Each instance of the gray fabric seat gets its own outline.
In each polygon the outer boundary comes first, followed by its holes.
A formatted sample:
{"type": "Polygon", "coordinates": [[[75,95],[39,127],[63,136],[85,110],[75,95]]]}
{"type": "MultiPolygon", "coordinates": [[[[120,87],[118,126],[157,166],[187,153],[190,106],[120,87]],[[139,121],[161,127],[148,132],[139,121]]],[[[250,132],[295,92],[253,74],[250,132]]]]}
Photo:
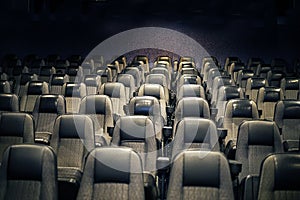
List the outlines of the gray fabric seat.
{"type": "Polygon", "coordinates": [[[280,86],[284,94],[285,99],[290,99],[297,100],[298,94],[300,90],[300,79],[298,78],[283,78],[281,81],[281,86],[280,86]]]}
{"type": "Polygon", "coordinates": [[[65,74],[54,74],[51,76],[51,80],[49,84],[50,88],[50,94],[56,94],[63,95],[63,91],[62,90],[63,86],[65,83],[70,81],[69,78],[69,76],[65,74]]]}
{"type": "Polygon", "coordinates": [[[172,156],[173,159],[179,153],[187,149],[198,149],[210,151],[220,151],[218,139],[218,135],[216,126],[213,121],[207,119],[192,117],[186,117],[177,124],[176,131],[173,141],[172,156]]]}
{"type": "Polygon", "coordinates": [[[283,100],[284,98],[283,92],[282,92],[281,88],[269,87],[263,87],[259,89],[257,100],[257,105],[258,109],[261,113],[261,118],[273,121],[274,117],[275,106],[277,102],[283,100]]]}
{"type": "Polygon", "coordinates": [[[151,69],[150,74],[163,74],[166,78],[168,85],[172,84],[171,83],[171,75],[168,69],[161,67],[155,67],[151,69]]]}
{"type": "Polygon", "coordinates": [[[112,141],[112,145],[117,146],[124,146],[129,147],[137,151],[141,158],[143,165],[143,171],[156,172],[156,161],[158,153],[156,139],[155,131],[154,130],[154,126],[152,122],[148,117],[144,116],[124,116],[120,117],[115,126],[112,141]]]}
{"type": "Polygon", "coordinates": [[[158,84],[164,87],[165,93],[167,93],[169,91],[170,87],[169,83],[168,83],[166,78],[165,75],[161,74],[150,74],[146,76],[146,78],[145,83],[150,84],[158,84]]]}
{"type": "Polygon", "coordinates": [[[206,99],[205,94],[204,88],[200,85],[190,84],[185,84],[187,85],[182,85],[179,89],[179,93],[177,95],[177,101],[178,101],[185,97],[197,97],[201,98],[206,99]]]}
{"type": "Polygon", "coordinates": [[[258,200],[273,199],[283,199],[296,200],[300,198],[300,189],[299,191],[300,186],[299,182],[300,176],[300,154],[274,154],[276,155],[271,155],[265,159],[263,163],[261,168],[260,179],[259,191],[258,196],[258,200]]]}
{"type": "Polygon", "coordinates": [[[179,121],[186,117],[198,117],[208,119],[210,119],[210,113],[209,106],[206,100],[202,98],[194,97],[184,97],[186,98],[182,98],[178,103],[175,110],[174,127],[174,132],[175,134],[177,124],[179,121]]]}
{"type": "Polygon", "coordinates": [[[283,146],[282,141],[279,130],[275,122],[255,120],[251,121],[247,121],[242,123],[239,128],[238,133],[236,153],[236,160],[242,163],[242,170],[239,176],[239,180],[241,181],[249,175],[258,175],[259,173],[261,164],[265,157],[272,153],[279,153],[283,152],[283,146]]]}
{"type": "Polygon", "coordinates": [[[91,152],[88,157],[79,191],[78,193],[77,200],[95,199],[111,200],[109,199],[132,200],[143,200],[145,198],[141,159],[139,157],[133,150],[125,148],[110,148],[97,148],[91,152]]]}
{"type": "Polygon", "coordinates": [[[57,190],[57,179],[56,158],[54,153],[52,149],[46,146],[24,144],[10,146],[5,152],[3,158],[2,164],[0,170],[0,199],[12,199],[35,200],[54,200],[58,199],[57,190]]]}
{"type": "Polygon", "coordinates": [[[84,82],[86,86],[86,95],[97,94],[99,93],[99,91],[101,84],[101,79],[99,75],[91,74],[93,75],[85,75],[84,78],[84,82]]]}
{"type": "Polygon", "coordinates": [[[237,80],[236,85],[242,88],[244,93],[246,89],[247,80],[255,75],[254,71],[250,70],[247,70],[246,69],[238,71],[237,78],[237,80]]]}
{"type": "Polygon", "coordinates": [[[85,160],[88,154],[95,147],[94,136],[93,121],[89,117],[85,115],[60,115],[56,120],[54,126],[54,131],[53,136],[51,140],[51,146],[57,156],[58,180],[60,182],[59,187],[59,197],[63,199],[67,198],[71,199],[76,197],[79,187],[85,163],[85,160]]]}
{"type": "Polygon", "coordinates": [[[110,143],[111,137],[108,132],[109,132],[108,129],[110,129],[114,126],[113,113],[112,105],[111,101],[109,97],[105,95],[91,95],[84,97],[81,102],[80,109],[79,113],[88,115],[93,121],[94,128],[95,140],[96,144],[101,146],[106,145],[110,143]]]}
{"type": "Polygon", "coordinates": [[[282,137],[282,139],[287,141],[289,144],[289,148],[294,149],[299,149],[300,131],[300,114],[299,116],[300,108],[300,101],[294,100],[282,100],[284,101],[279,101],[276,105],[275,109],[274,120],[277,124],[281,131],[282,137]]]}
{"type": "Polygon", "coordinates": [[[80,83],[68,82],[64,84],[62,90],[63,90],[63,94],[65,98],[66,102],[66,113],[73,114],[74,114],[78,113],[80,109],[81,99],[86,96],[86,90],[87,92],[86,86],[84,83],[80,83]]]}
{"type": "Polygon", "coordinates": [[[9,82],[8,81],[0,80],[0,94],[8,94],[12,93],[11,87],[9,82]]]}
{"type": "Polygon", "coordinates": [[[117,82],[122,83],[124,85],[125,89],[125,93],[127,101],[128,103],[130,99],[131,98],[133,97],[133,92],[136,90],[134,77],[130,74],[119,74],[117,78],[117,82]]]}
{"type": "Polygon", "coordinates": [[[259,116],[256,104],[252,100],[244,99],[233,99],[228,101],[226,105],[224,118],[223,127],[227,129],[227,136],[225,139],[226,144],[228,141],[232,140],[235,145],[236,143],[238,132],[238,128],[241,123],[245,120],[248,120],[259,119],[259,116]]]}
{"type": "Polygon", "coordinates": [[[59,115],[65,114],[65,100],[63,96],[61,95],[52,95],[48,94],[50,95],[40,95],[37,99],[34,109],[33,113],[33,117],[35,121],[35,140],[38,142],[46,143],[50,143],[51,145],[51,137],[52,137],[55,120],[59,115]]]}
{"type": "Polygon", "coordinates": [[[139,69],[135,67],[126,67],[123,72],[126,74],[131,74],[134,78],[135,82],[135,86],[136,88],[140,87],[140,85],[142,81],[141,75],[139,69]]]}
{"type": "Polygon", "coordinates": [[[114,82],[115,83],[106,83],[102,84],[100,89],[99,94],[109,96],[111,100],[113,108],[113,113],[117,114],[115,115],[123,116],[125,115],[123,107],[126,105],[126,101],[125,88],[123,84],[114,82]]]}
{"type": "Polygon", "coordinates": [[[99,67],[97,69],[96,67],[96,71],[95,69],[97,75],[99,75],[101,79],[101,83],[113,82],[112,81],[112,77],[113,79],[111,69],[106,67],[107,68],[99,67]]]}
{"type": "Polygon", "coordinates": [[[179,76],[181,77],[177,80],[176,84],[177,84],[176,88],[177,86],[176,91],[178,95],[179,91],[179,90],[182,85],[189,84],[196,84],[200,85],[201,83],[201,79],[200,77],[196,75],[191,75],[187,74],[185,75],[179,76]]]}
{"type": "Polygon", "coordinates": [[[0,131],[1,129],[0,136],[0,161],[2,160],[2,156],[6,148],[11,145],[25,143],[34,143],[34,123],[33,119],[29,114],[21,113],[2,113],[0,116],[0,131]]]}
{"type": "Polygon", "coordinates": [[[248,79],[246,85],[246,89],[245,93],[246,97],[250,100],[253,100],[256,104],[257,100],[258,92],[261,87],[267,87],[268,85],[268,81],[264,78],[253,77],[248,79]]]}
{"type": "Polygon", "coordinates": [[[51,78],[52,75],[56,73],[56,69],[54,67],[50,66],[44,66],[42,67],[41,67],[38,76],[39,74],[38,78],[40,81],[44,81],[48,83],[50,82],[51,78]]]}
{"type": "Polygon", "coordinates": [[[128,111],[127,115],[131,116],[136,115],[148,116],[152,121],[154,125],[157,139],[160,140],[162,139],[162,131],[163,127],[166,122],[164,117],[162,116],[161,111],[160,104],[156,97],[148,96],[136,96],[138,97],[133,97],[130,101],[128,105],[128,111]]]}
{"type": "Polygon", "coordinates": [[[49,90],[48,85],[46,82],[38,81],[31,81],[27,83],[25,87],[25,95],[21,97],[20,104],[20,111],[25,112],[31,113],[33,112],[36,101],[39,95],[48,94],[49,94],[49,90]]]}
{"type": "Polygon", "coordinates": [[[211,98],[210,102],[213,108],[214,106],[215,108],[218,97],[219,89],[223,86],[233,86],[235,85],[233,81],[230,77],[231,76],[218,76],[213,79],[212,89],[207,92],[210,93],[211,97],[211,98]]]}
{"type": "Polygon", "coordinates": [[[19,99],[17,95],[13,94],[0,94],[0,113],[5,112],[19,112],[19,99]]]}
{"type": "Polygon", "coordinates": [[[168,200],[193,199],[217,199],[230,200],[234,199],[232,184],[228,162],[224,156],[220,153],[216,152],[200,151],[185,151],[177,156],[175,161],[171,169],[170,179],[169,184],[167,198],[168,200]]]}
{"type": "Polygon", "coordinates": [[[30,81],[36,81],[38,80],[38,76],[35,74],[23,73],[21,74],[15,78],[14,89],[14,93],[20,97],[26,95],[26,84],[30,81]]]}

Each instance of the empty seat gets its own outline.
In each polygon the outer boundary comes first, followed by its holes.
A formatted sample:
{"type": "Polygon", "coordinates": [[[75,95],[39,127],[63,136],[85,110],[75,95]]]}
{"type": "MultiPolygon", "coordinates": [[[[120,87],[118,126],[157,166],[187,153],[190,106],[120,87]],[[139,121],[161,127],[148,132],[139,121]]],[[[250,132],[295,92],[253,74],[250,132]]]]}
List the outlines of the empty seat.
{"type": "Polygon", "coordinates": [[[219,88],[217,98],[215,107],[218,109],[216,120],[217,122],[220,118],[224,117],[226,105],[229,100],[234,99],[243,99],[244,97],[244,95],[242,89],[236,86],[232,86],[226,85],[228,86],[222,86],[219,88]]]}
{"type": "Polygon", "coordinates": [[[157,146],[155,133],[154,126],[152,122],[148,117],[144,116],[124,116],[120,117],[115,126],[112,141],[112,145],[119,146],[124,146],[129,147],[137,151],[141,158],[143,165],[142,170],[152,172],[156,171],[156,161],[158,152],[157,151],[157,146]]]}
{"type": "Polygon", "coordinates": [[[80,83],[68,82],[63,85],[63,94],[65,98],[66,102],[66,112],[75,114],[79,112],[80,107],[81,99],[86,96],[86,86],[84,83],[80,83]]]}
{"type": "Polygon", "coordinates": [[[57,192],[57,179],[56,158],[54,153],[52,149],[46,146],[23,144],[10,146],[6,151],[5,151],[0,171],[0,199],[23,199],[29,200],[33,199],[50,200],[54,200],[58,199],[57,192]]]}
{"type": "Polygon", "coordinates": [[[199,97],[205,99],[206,99],[204,88],[201,85],[187,84],[186,85],[182,85],[179,89],[179,93],[177,95],[177,101],[185,97],[199,97]]]}
{"type": "Polygon", "coordinates": [[[35,139],[37,142],[46,143],[46,144],[50,143],[51,137],[52,137],[55,119],[60,115],[65,114],[65,100],[63,96],[61,95],[51,95],[47,94],[49,95],[40,95],[37,99],[34,108],[33,112],[33,116],[35,121],[35,139]]]}
{"type": "Polygon", "coordinates": [[[225,59],[224,70],[229,72],[230,70],[229,69],[232,63],[241,63],[241,62],[240,58],[236,57],[228,57],[225,59]]]}
{"type": "Polygon", "coordinates": [[[150,72],[150,74],[162,74],[166,77],[167,81],[167,84],[170,85],[171,83],[171,75],[169,71],[168,70],[168,69],[161,67],[154,67],[156,68],[152,68],[150,72]]]}
{"type": "Polygon", "coordinates": [[[136,96],[138,97],[133,97],[130,101],[128,105],[128,113],[125,114],[132,116],[133,115],[139,115],[148,116],[152,121],[155,127],[156,138],[157,136],[158,140],[162,140],[162,131],[164,124],[166,124],[165,118],[162,115],[160,107],[160,104],[157,98],[150,96],[136,96]]]}
{"type": "Polygon", "coordinates": [[[187,149],[198,149],[210,151],[220,151],[218,139],[218,135],[216,126],[214,122],[208,119],[199,118],[193,117],[186,117],[177,124],[176,131],[175,135],[173,140],[172,157],[173,158],[179,153],[187,149]]]}
{"type": "Polygon", "coordinates": [[[137,55],[134,59],[134,61],[139,61],[143,62],[143,67],[145,72],[148,73],[149,73],[149,60],[147,56],[143,55],[137,55]]]}
{"type": "Polygon", "coordinates": [[[90,59],[86,58],[84,62],[83,62],[81,66],[83,71],[83,75],[93,74],[91,73],[93,73],[95,68],[93,59],[90,59]]]}
{"type": "Polygon", "coordinates": [[[81,82],[83,77],[83,71],[81,66],[68,66],[66,72],[66,73],[69,77],[69,81],[76,82],[81,82]]]}
{"type": "Polygon", "coordinates": [[[9,82],[8,81],[0,80],[0,94],[7,94],[12,93],[11,87],[9,82]]]}
{"type": "Polygon", "coordinates": [[[86,86],[86,93],[87,95],[94,94],[98,94],[101,84],[101,80],[100,76],[93,74],[91,75],[85,75],[84,80],[84,82],[86,86]]]}
{"type": "Polygon", "coordinates": [[[83,176],[79,191],[78,193],[77,200],[94,199],[101,199],[105,200],[116,199],[129,199],[136,200],[141,199],[141,200],[145,199],[143,176],[142,171],[143,171],[142,167],[141,160],[135,151],[125,148],[97,148],[91,152],[87,159],[87,163],[85,167],[83,176]],[[111,159],[113,158],[119,158],[117,159],[111,159]]]}
{"type": "Polygon", "coordinates": [[[210,102],[212,106],[215,106],[217,101],[218,93],[219,89],[223,86],[233,86],[235,85],[233,81],[230,77],[231,76],[218,76],[213,79],[212,89],[210,91],[206,91],[209,93],[210,97],[210,102]]]}
{"type": "Polygon", "coordinates": [[[248,78],[250,78],[254,76],[254,72],[251,70],[241,70],[238,72],[237,79],[237,83],[236,85],[242,88],[245,93],[246,87],[246,86],[248,78]]]}
{"type": "Polygon", "coordinates": [[[248,120],[259,119],[259,116],[256,103],[254,101],[246,99],[231,99],[233,100],[229,100],[226,106],[225,111],[224,119],[223,128],[226,128],[228,132],[227,135],[226,140],[225,138],[226,143],[231,140],[235,145],[237,139],[238,129],[239,125],[245,120],[248,120]]]}
{"type": "Polygon", "coordinates": [[[271,65],[267,64],[260,64],[257,69],[256,74],[257,75],[261,78],[266,78],[267,80],[268,73],[271,69],[272,71],[272,69],[271,65]]]}
{"type": "Polygon", "coordinates": [[[93,122],[88,116],[84,115],[61,115],[55,120],[53,136],[51,140],[51,145],[53,149],[57,156],[58,179],[59,183],[59,197],[62,199],[68,198],[69,199],[75,199],[78,191],[84,167],[86,158],[89,152],[94,149],[95,144],[94,139],[94,135],[93,122]]]}
{"type": "Polygon", "coordinates": [[[126,67],[123,72],[123,73],[127,74],[131,74],[134,78],[135,82],[135,87],[140,87],[141,81],[142,81],[140,72],[138,68],[134,67],[126,67]]]}
{"type": "Polygon", "coordinates": [[[31,81],[26,84],[24,94],[26,94],[22,96],[20,102],[20,111],[25,112],[29,112],[29,113],[33,112],[33,111],[35,104],[36,101],[39,95],[46,94],[50,93],[49,92],[48,84],[46,82],[38,81],[31,81]]]}
{"type": "Polygon", "coordinates": [[[257,100],[257,104],[258,110],[261,114],[261,118],[263,119],[272,120],[274,119],[274,116],[275,106],[277,102],[283,100],[284,98],[281,88],[269,87],[263,87],[259,89],[257,100]]]}
{"type": "Polygon", "coordinates": [[[300,198],[300,193],[299,189],[300,187],[299,183],[300,173],[300,154],[275,154],[269,156],[265,159],[261,168],[259,189],[258,196],[258,200],[269,199],[283,199],[296,200],[300,198]]]}
{"type": "Polygon", "coordinates": [[[111,139],[109,133],[114,126],[113,114],[113,110],[111,101],[109,97],[105,95],[91,95],[84,97],[81,102],[80,109],[79,113],[88,115],[93,121],[95,136],[95,141],[98,146],[101,146],[109,144],[111,139]]]}
{"type": "Polygon", "coordinates": [[[177,85],[176,92],[178,95],[179,90],[182,85],[189,84],[199,84],[200,86],[201,82],[201,78],[199,76],[193,75],[183,75],[176,83],[177,85]]]}
{"type": "Polygon", "coordinates": [[[285,77],[285,73],[281,71],[271,70],[270,70],[267,75],[267,81],[268,79],[269,86],[278,87],[280,87],[281,80],[285,77]]]}
{"type": "Polygon", "coordinates": [[[19,112],[19,99],[17,95],[13,94],[0,94],[0,113],[5,112],[19,112]]]}
{"type": "Polygon", "coordinates": [[[230,174],[229,165],[227,160],[222,154],[217,152],[197,151],[185,151],[178,156],[172,166],[171,171],[168,190],[167,199],[171,200],[182,199],[224,199],[228,200],[234,198],[232,183],[230,174]]]}
{"type": "Polygon", "coordinates": [[[51,78],[51,80],[49,84],[50,88],[50,93],[53,94],[58,94],[62,95],[63,93],[62,89],[64,84],[67,82],[69,82],[69,76],[64,74],[53,74],[51,78]]]}
{"type": "Polygon", "coordinates": [[[238,72],[241,70],[247,69],[246,68],[244,64],[245,63],[232,63],[229,68],[229,74],[230,74],[232,79],[233,79],[236,84],[237,82],[237,80],[238,72]]]}
{"type": "MultiPolygon", "coordinates": [[[[0,116],[0,131],[1,129],[0,136],[0,161],[2,160],[2,156],[5,150],[8,146],[16,144],[29,143],[34,143],[34,123],[33,119],[29,114],[21,113],[2,113],[0,116]]],[[[1,166],[1,161],[0,164],[1,166]]]]}
{"type": "Polygon", "coordinates": [[[275,109],[274,120],[277,124],[281,131],[282,137],[282,139],[287,141],[290,149],[298,149],[299,147],[300,133],[300,101],[294,100],[282,100],[284,101],[279,101],[276,105],[275,109]]]}
{"type": "Polygon", "coordinates": [[[253,77],[248,79],[246,85],[246,89],[245,94],[247,98],[254,101],[255,102],[257,102],[257,98],[258,92],[261,87],[265,87],[268,86],[268,83],[266,79],[264,78],[253,77]]]}
{"type": "Polygon", "coordinates": [[[210,113],[209,106],[206,100],[202,98],[194,97],[184,97],[186,98],[182,98],[178,103],[176,107],[174,115],[175,115],[174,122],[174,130],[175,132],[175,128],[178,122],[185,117],[198,117],[203,118],[210,119],[210,113]]]}
{"type": "Polygon", "coordinates": [[[168,91],[169,88],[170,90],[170,85],[169,85],[165,76],[166,75],[160,74],[149,74],[146,78],[145,83],[154,84],[158,84],[164,87],[165,88],[167,88],[164,90],[168,91]]]}
{"type": "Polygon", "coordinates": [[[285,99],[292,99],[296,100],[299,92],[300,90],[300,79],[298,78],[294,78],[290,77],[292,78],[284,78],[281,80],[281,84],[280,86],[283,91],[285,99]]]}
{"type": "Polygon", "coordinates": [[[125,88],[123,84],[122,83],[118,83],[114,82],[116,83],[106,83],[102,84],[100,89],[99,94],[106,95],[110,97],[113,107],[113,113],[117,115],[121,116],[125,115],[123,107],[126,105],[126,101],[125,88]]]}
{"type": "Polygon", "coordinates": [[[13,89],[15,94],[19,96],[19,97],[23,97],[21,96],[26,95],[26,84],[30,81],[36,81],[38,80],[38,76],[36,74],[22,73],[22,74],[15,78],[14,88],[13,89]]]}
{"type": "Polygon", "coordinates": [[[112,81],[112,73],[110,68],[106,68],[100,67],[101,68],[96,68],[96,71],[95,69],[97,76],[98,74],[101,78],[101,83],[113,82],[112,81]]]}
{"type": "Polygon", "coordinates": [[[51,78],[52,75],[56,73],[56,69],[54,67],[50,66],[44,66],[42,67],[41,67],[38,76],[39,74],[38,78],[39,80],[44,81],[48,83],[50,82],[51,78]]]}
{"type": "Polygon", "coordinates": [[[135,86],[135,82],[134,77],[130,74],[119,74],[117,78],[117,82],[122,83],[124,85],[125,89],[125,92],[127,101],[128,103],[129,99],[133,97],[133,92],[134,92],[136,87],[135,86]]]}
{"type": "Polygon", "coordinates": [[[239,180],[241,181],[249,175],[258,175],[259,173],[261,164],[265,157],[272,153],[279,153],[283,152],[283,146],[282,141],[279,130],[275,122],[264,121],[256,120],[251,121],[246,121],[241,124],[239,128],[238,133],[236,152],[236,160],[242,163],[242,170],[239,176],[239,180]]]}
{"type": "MultiPolygon", "coordinates": [[[[226,71],[218,69],[219,68],[211,68],[213,69],[209,70],[207,80],[206,82],[203,81],[204,84],[206,84],[206,91],[210,92],[214,92],[212,91],[213,89],[214,79],[217,77],[224,76],[222,77],[226,76],[230,77],[226,71]]],[[[235,83],[232,79],[233,83],[234,85],[235,83]]]]}

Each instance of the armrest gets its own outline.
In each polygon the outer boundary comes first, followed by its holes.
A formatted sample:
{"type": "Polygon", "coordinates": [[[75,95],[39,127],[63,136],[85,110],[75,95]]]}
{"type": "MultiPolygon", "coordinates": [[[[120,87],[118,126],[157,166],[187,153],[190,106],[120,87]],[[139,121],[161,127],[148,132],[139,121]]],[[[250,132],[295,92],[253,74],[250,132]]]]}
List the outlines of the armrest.
{"type": "Polygon", "coordinates": [[[129,115],[129,109],[128,105],[123,105],[123,110],[126,115],[129,115]]]}
{"type": "Polygon", "coordinates": [[[53,133],[47,132],[36,132],[35,135],[35,142],[38,143],[49,145],[50,143],[51,138],[52,134],[53,133]]]}
{"type": "Polygon", "coordinates": [[[228,163],[229,161],[230,172],[231,170],[231,175],[235,177],[239,175],[239,174],[242,170],[242,163],[238,161],[234,160],[229,160],[228,163]]]}
{"type": "Polygon", "coordinates": [[[217,117],[218,109],[216,108],[211,107],[210,110],[211,115],[211,119],[215,120],[216,115],[217,117]]]}
{"type": "Polygon", "coordinates": [[[158,157],[157,160],[156,164],[157,166],[158,173],[160,173],[167,172],[169,168],[170,162],[170,158],[168,157],[158,157]]]}
{"type": "Polygon", "coordinates": [[[258,174],[257,176],[256,174],[254,175],[249,175],[245,178],[242,181],[240,186],[241,188],[241,199],[246,200],[253,200],[257,199],[258,195],[259,185],[260,178],[258,174]]]}
{"type": "Polygon", "coordinates": [[[172,106],[168,106],[170,105],[166,106],[166,111],[168,116],[169,116],[174,112],[175,108],[172,106]]]}
{"type": "Polygon", "coordinates": [[[292,152],[299,151],[299,145],[300,141],[298,140],[284,140],[283,143],[284,151],[287,152],[292,152]]]}
{"type": "Polygon", "coordinates": [[[217,131],[219,136],[219,140],[220,139],[224,140],[227,136],[228,132],[228,130],[224,128],[218,128],[217,131]]]}
{"type": "Polygon", "coordinates": [[[173,134],[173,131],[171,126],[164,126],[163,129],[163,136],[165,140],[170,139],[168,138],[172,138],[173,134]]]}
{"type": "Polygon", "coordinates": [[[144,183],[145,195],[145,199],[148,200],[157,199],[158,193],[156,185],[155,177],[154,176],[151,172],[148,172],[144,171],[143,174],[144,183]]]}

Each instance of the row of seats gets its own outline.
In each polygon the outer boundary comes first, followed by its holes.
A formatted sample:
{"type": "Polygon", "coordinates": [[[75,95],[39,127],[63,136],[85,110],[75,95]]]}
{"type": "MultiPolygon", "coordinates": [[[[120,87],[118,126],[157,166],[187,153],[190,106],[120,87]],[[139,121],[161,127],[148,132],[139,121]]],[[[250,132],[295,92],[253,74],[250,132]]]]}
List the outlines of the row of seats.
{"type": "MultiPolygon", "coordinates": [[[[259,120],[260,114],[254,101],[247,98],[242,99],[244,91],[237,86],[222,86],[216,90],[221,92],[223,87],[227,88],[228,94],[223,95],[222,101],[216,101],[216,105],[223,103],[217,108],[210,102],[213,97],[213,90],[208,89],[210,84],[204,78],[196,67],[194,60],[189,57],[182,57],[178,63],[173,63],[169,57],[163,56],[157,58],[152,69],[148,69],[149,65],[145,56],[137,56],[130,65],[125,66],[121,72],[116,74],[115,81],[125,78],[132,77],[136,88],[130,92],[132,96],[122,104],[118,87],[125,92],[125,85],[118,82],[106,82],[101,85],[100,94],[89,95],[78,98],[75,104],[81,114],[66,115],[66,101],[68,96],[48,94],[34,96],[35,102],[29,99],[34,109],[32,113],[35,121],[34,140],[40,143],[45,143],[51,146],[56,144],[56,140],[61,141],[54,149],[61,145],[61,149],[56,152],[59,161],[60,154],[65,154],[58,165],[58,169],[64,165],[69,162],[79,170],[61,172],[61,180],[70,180],[70,178],[62,179],[72,173],[72,180],[79,180],[77,187],[82,185],[82,180],[74,178],[86,169],[78,167],[73,161],[78,155],[82,155],[81,147],[74,151],[66,151],[77,145],[82,145],[80,139],[87,137],[93,137],[95,141],[88,140],[93,146],[88,151],[97,146],[126,146],[136,150],[141,158],[144,177],[146,198],[156,196],[158,191],[161,199],[173,192],[172,179],[172,172],[177,170],[172,169],[170,177],[167,166],[169,162],[175,162],[182,151],[193,148],[196,152],[205,151],[205,156],[209,152],[224,153],[228,160],[234,190],[228,188],[227,194],[233,193],[236,198],[248,193],[243,191],[242,195],[238,190],[246,188],[248,182],[243,182],[248,175],[259,173],[258,169],[264,157],[271,153],[278,153],[299,148],[299,135],[295,124],[298,119],[299,102],[295,100],[284,100],[278,101],[275,116],[274,121],[267,121],[259,120]],[[78,124],[80,129],[87,126],[86,135],[77,133],[78,124]],[[86,118],[85,120],[93,122],[86,125],[77,118],[86,118]],[[226,98],[231,90],[233,98],[226,98]],[[224,108],[224,114],[215,117],[222,112],[220,108],[224,108]],[[67,131],[65,127],[74,127],[67,131]],[[284,132],[288,132],[290,136],[285,136],[284,132]],[[247,122],[242,122],[245,120],[254,120],[247,122]],[[244,131],[247,135],[243,135],[244,131]]],[[[5,100],[3,111],[18,111],[6,106],[18,101],[17,95],[3,94],[4,98],[13,100],[5,100]]],[[[214,58],[204,58],[204,68],[207,63],[217,67],[219,72],[214,79],[220,77],[222,70],[217,66],[214,58]]],[[[207,193],[203,192],[191,192],[197,195],[210,195],[211,191],[207,193]]],[[[114,62],[126,63],[124,56],[119,58],[114,62]]],[[[235,85],[233,73],[227,80],[235,85]]],[[[63,84],[82,85],[82,83],[67,83],[63,84]]],[[[202,163],[204,168],[209,160],[202,163]]],[[[215,67],[207,71],[217,71],[215,67]]],[[[76,197],[77,192],[69,193],[76,197]]],[[[26,83],[35,85],[36,81],[26,83]]],[[[210,80],[212,75],[205,75],[210,80]]],[[[256,176],[249,180],[257,180],[256,176]]],[[[81,93],[79,89],[74,94],[81,93]]],[[[18,109],[18,103],[13,106],[18,109]]],[[[197,161],[196,169],[200,167],[197,161]]],[[[70,98],[76,97],[70,94],[70,98]]],[[[66,194],[60,191],[60,195],[66,194]]],[[[252,194],[254,200],[256,194],[252,194]]],[[[188,182],[186,186],[191,186],[188,182]]]]}

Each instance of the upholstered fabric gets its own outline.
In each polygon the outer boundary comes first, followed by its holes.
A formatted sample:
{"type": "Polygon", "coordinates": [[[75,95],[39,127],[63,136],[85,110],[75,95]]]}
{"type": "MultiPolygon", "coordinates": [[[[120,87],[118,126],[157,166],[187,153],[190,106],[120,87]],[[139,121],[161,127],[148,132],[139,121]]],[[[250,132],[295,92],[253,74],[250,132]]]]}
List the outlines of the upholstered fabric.
{"type": "Polygon", "coordinates": [[[187,84],[186,85],[182,85],[179,89],[179,93],[177,95],[177,101],[178,101],[185,97],[199,97],[205,99],[205,93],[204,89],[201,85],[187,84]]]}
{"type": "Polygon", "coordinates": [[[50,148],[46,146],[32,145],[25,144],[23,145],[18,145],[10,146],[5,152],[3,157],[3,161],[1,165],[0,174],[0,199],[22,199],[29,200],[33,199],[42,200],[54,200],[58,198],[57,193],[57,181],[56,158],[54,153],[50,148]]]}
{"type": "Polygon", "coordinates": [[[219,151],[220,149],[218,139],[217,129],[213,121],[206,119],[187,117],[178,123],[176,130],[175,136],[173,142],[172,155],[172,159],[179,153],[186,149],[190,149],[194,148],[204,150],[208,150],[219,151]]]}
{"type": "Polygon", "coordinates": [[[186,151],[178,155],[171,169],[170,179],[168,188],[167,199],[227,199],[234,199],[233,191],[229,167],[228,162],[225,157],[221,154],[217,152],[199,151],[186,151]]]}
{"type": "Polygon", "coordinates": [[[259,88],[268,86],[268,82],[265,78],[253,77],[252,78],[248,78],[247,80],[245,94],[249,99],[255,101],[253,102],[257,102],[257,97],[259,88]]]}
{"type": "Polygon", "coordinates": [[[87,89],[86,93],[87,95],[94,94],[98,94],[101,83],[101,79],[99,75],[85,75],[84,80],[84,82],[86,86],[86,91],[87,89]]]}
{"type": "Polygon", "coordinates": [[[0,94],[0,113],[3,112],[19,112],[19,97],[14,94],[0,94]]]}
{"type": "Polygon", "coordinates": [[[141,158],[143,162],[143,169],[146,171],[155,171],[156,166],[157,150],[156,137],[153,124],[149,118],[145,116],[124,116],[117,121],[115,126],[112,140],[112,144],[116,146],[124,146],[131,147],[139,153],[141,158]]]}
{"type": "Polygon", "coordinates": [[[77,200],[85,199],[108,199],[136,200],[145,199],[143,178],[142,171],[142,166],[141,161],[139,157],[135,152],[130,149],[124,148],[98,148],[93,150],[88,157],[79,191],[78,193],[77,200]],[[120,159],[111,159],[117,157],[120,159]]]}
{"type": "Polygon", "coordinates": [[[86,90],[87,92],[86,86],[84,83],[80,83],[68,82],[64,84],[62,89],[63,91],[63,95],[65,96],[66,102],[66,112],[68,113],[75,114],[79,112],[80,107],[81,99],[86,96],[86,90]]]}
{"type": "Polygon", "coordinates": [[[283,146],[282,141],[279,130],[275,122],[254,120],[252,121],[247,121],[241,124],[238,131],[237,147],[236,154],[236,160],[242,162],[242,170],[238,177],[240,181],[248,175],[259,174],[260,166],[262,162],[266,156],[272,153],[279,153],[283,152],[283,146]]]}
{"type": "Polygon", "coordinates": [[[51,80],[49,84],[50,88],[50,94],[56,94],[63,95],[63,91],[62,88],[64,84],[65,83],[70,81],[69,76],[64,74],[54,74],[51,76],[51,80]]]}

